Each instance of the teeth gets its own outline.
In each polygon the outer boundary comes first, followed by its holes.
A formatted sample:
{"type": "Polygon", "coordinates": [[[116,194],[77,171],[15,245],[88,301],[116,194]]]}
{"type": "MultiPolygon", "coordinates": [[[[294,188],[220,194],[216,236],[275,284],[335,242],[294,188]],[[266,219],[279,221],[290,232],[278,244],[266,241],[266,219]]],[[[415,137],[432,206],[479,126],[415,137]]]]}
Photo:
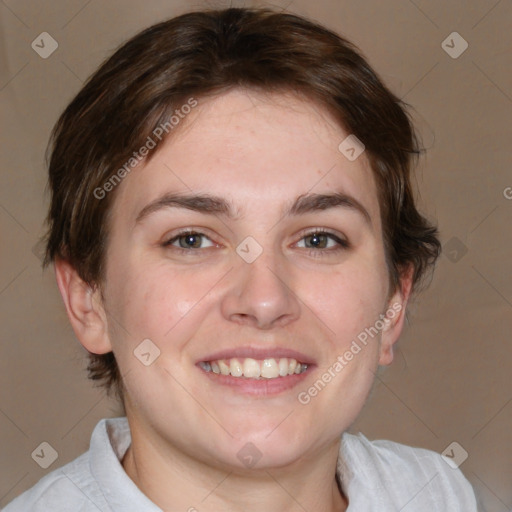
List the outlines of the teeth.
{"type": "Polygon", "coordinates": [[[246,358],[243,364],[243,373],[244,377],[251,378],[255,378],[260,377],[261,373],[261,369],[259,363],[255,360],[250,358],[246,358]]]}
{"type": "Polygon", "coordinates": [[[202,368],[206,371],[208,372],[211,371],[211,367],[210,363],[206,362],[203,362],[199,363],[201,367],[202,368]]]}
{"type": "Polygon", "coordinates": [[[218,363],[220,369],[220,373],[223,375],[229,375],[230,373],[230,368],[223,360],[219,360],[218,363]]]}
{"type": "Polygon", "coordinates": [[[236,359],[231,359],[230,364],[230,371],[231,375],[235,377],[239,377],[242,376],[243,372],[243,368],[239,361],[236,359]]]}
{"type": "Polygon", "coordinates": [[[279,376],[279,368],[276,361],[272,358],[273,359],[265,359],[263,362],[261,369],[261,376],[265,378],[275,378],[279,376]]]}
{"type": "Polygon", "coordinates": [[[206,371],[224,375],[230,375],[234,377],[242,377],[256,379],[272,379],[302,373],[307,370],[307,364],[299,362],[292,358],[269,358],[261,361],[250,358],[246,358],[242,360],[234,358],[229,360],[221,360],[205,362],[200,363],[201,368],[206,371]]]}
{"type": "Polygon", "coordinates": [[[288,358],[281,358],[279,361],[279,375],[281,376],[285,376],[288,374],[288,370],[289,364],[288,358]]]}

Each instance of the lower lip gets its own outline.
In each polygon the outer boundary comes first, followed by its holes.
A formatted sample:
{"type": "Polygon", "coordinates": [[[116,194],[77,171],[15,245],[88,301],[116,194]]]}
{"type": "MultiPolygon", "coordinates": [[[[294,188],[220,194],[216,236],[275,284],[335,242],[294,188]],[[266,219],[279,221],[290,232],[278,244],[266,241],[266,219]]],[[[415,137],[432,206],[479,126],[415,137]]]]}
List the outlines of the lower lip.
{"type": "Polygon", "coordinates": [[[273,396],[292,389],[304,380],[309,374],[312,369],[311,364],[304,373],[294,374],[283,377],[268,379],[256,379],[241,377],[235,377],[228,375],[217,374],[213,372],[205,372],[202,368],[198,367],[200,371],[214,383],[228,387],[238,392],[255,396],[273,396]]]}

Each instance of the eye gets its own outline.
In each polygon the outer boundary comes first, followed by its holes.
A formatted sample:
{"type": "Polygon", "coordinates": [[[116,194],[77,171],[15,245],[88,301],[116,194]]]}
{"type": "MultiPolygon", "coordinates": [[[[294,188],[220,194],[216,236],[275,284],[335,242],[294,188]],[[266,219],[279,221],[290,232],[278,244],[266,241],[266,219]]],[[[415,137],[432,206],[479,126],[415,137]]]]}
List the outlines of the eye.
{"type": "Polygon", "coordinates": [[[298,242],[297,246],[302,248],[311,249],[331,249],[335,250],[349,247],[348,242],[331,233],[318,230],[307,234],[298,242]]]}
{"type": "Polygon", "coordinates": [[[204,234],[198,232],[192,231],[183,232],[172,238],[163,244],[165,247],[172,246],[182,249],[188,250],[193,249],[200,249],[214,246],[214,243],[204,234]]]}

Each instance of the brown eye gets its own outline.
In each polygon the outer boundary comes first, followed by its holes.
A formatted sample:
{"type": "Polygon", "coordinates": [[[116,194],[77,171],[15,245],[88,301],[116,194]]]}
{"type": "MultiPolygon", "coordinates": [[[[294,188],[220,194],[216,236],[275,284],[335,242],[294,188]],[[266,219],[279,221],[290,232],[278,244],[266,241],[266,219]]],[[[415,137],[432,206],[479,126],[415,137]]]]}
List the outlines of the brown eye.
{"type": "Polygon", "coordinates": [[[305,235],[298,244],[299,247],[303,247],[309,249],[332,249],[334,250],[348,247],[348,242],[339,238],[335,235],[331,233],[318,231],[305,235]]]}
{"type": "Polygon", "coordinates": [[[326,248],[328,245],[329,238],[326,234],[315,233],[305,237],[305,246],[309,248],[326,248]]]}
{"type": "Polygon", "coordinates": [[[188,234],[186,235],[181,235],[178,239],[180,247],[185,248],[198,248],[201,246],[202,238],[201,240],[201,235],[195,234],[188,234]]]}

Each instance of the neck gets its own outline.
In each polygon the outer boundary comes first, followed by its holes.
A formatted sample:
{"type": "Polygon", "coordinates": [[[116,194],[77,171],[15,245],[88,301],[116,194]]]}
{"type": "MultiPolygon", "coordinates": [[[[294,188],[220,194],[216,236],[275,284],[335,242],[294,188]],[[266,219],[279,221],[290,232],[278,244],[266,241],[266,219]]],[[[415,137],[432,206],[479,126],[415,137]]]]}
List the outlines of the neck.
{"type": "Polygon", "coordinates": [[[308,510],[327,512],[346,512],[348,502],[336,481],[336,465],[339,449],[339,441],[314,459],[302,457],[288,467],[261,469],[248,472],[235,469],[229,470],[216,468],[191,458],[173,447],[163,446],[138,436],[137,428],[132,428],[132,443],[122,461],[123,469],[145,495],[163,510],[179,510],[209,512],[221,510],[228,512],[259,512],[263,510],[270,512],[301,512],[308,510]]]}

